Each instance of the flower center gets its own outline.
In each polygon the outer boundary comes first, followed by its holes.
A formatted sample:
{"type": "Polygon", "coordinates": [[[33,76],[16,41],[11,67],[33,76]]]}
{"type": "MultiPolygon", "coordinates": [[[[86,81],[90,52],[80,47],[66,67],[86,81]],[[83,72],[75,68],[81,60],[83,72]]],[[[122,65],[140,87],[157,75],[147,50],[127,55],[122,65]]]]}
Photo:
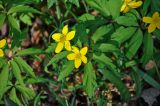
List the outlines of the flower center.
{"type": "Polygon", "coordinates": [[[60,39],[61,42],[65,42],[66,41],[66,37],[67,36],[63,35],[62,36],[60,39]]]}
{"type": "Polygon", "coordinates": [[[78,52],[75,56],[76,59],[80,58],[81,56],[80,52],[79,54],[78,52]]]}
{"type": "Polygon", "coordinates": [[[154,18],[153,19],[153,23],[155,23],[155,24],[159,22],[160,22],[160,18],[158,17],[154,18]]]}

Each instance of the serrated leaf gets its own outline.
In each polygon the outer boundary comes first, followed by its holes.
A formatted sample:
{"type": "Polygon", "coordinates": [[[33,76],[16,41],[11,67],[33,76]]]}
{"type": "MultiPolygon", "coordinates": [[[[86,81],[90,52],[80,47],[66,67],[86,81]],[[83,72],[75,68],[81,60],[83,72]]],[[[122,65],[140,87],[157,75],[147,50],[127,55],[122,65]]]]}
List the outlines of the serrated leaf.
{"type": "Polygon", "coordinates": [[[126,16],[121,16],[117,18],[115,19],[117,20],[115,20],[118,24],[126,26],[138,26],[138,24],[136,20],[132,17],[126,16]]]}
{"type": "Polygon", "coordinates": [[[6,18],[6,15],[1,13],[0,16],[0,29],[1,29],[3,25],[6,18]]]}
{"type": "Polygon", "coordinates": [[[7,86],[9,74],[9,69],[8,64],[5,64],[3,67],[3,68],[0,74],[0,102],[2,98],[4,93],[5,93],[7,86]]]}
{"type": "Polygon", "coordinates": [[[134,56],[137,52],[143,41],[143,34],[141,30],[139,29],[133,36],[129,42],[129,44],[127,50],[126,55],[130,60],[133,56],[134,58],[134,56]]]}
{"type": "Polygon", "coordinates": [[[88,13],[86,13],[82,15],[77,19],[80,21],[86,21],[91,20],[95,20],[95,16],[92,15],[88,13]]]}
{"type": "Polygon", "coordinates": [[[74,67],[74,62],[73,61],[69,61],[68,63],[63,66],[61,71],[60,72],[59,76],[58,77],[58,81],[60,81],[64,79],[66,77],[73,71],[74,67]]]}
{"type": "Polygon", "coordinates": [[[94,54],[93,53],[93,58],[96,62],[97,61],[101,62],[114,70],[116,69],[116,67],[112,62],[112,61],[109,57],[105,56],[105,54],[98,55],[94,54]]]}
{"type": "Polygon", "coordinates": [[[20,20],[24,23],[28,25],[32,25],[32,21],[30,16],[25,14],[26,15],[21,15],[20,18],[20,20]]]}
{"type": "Polygon", "coordinates": [[[52,64],[52,63],[56,63],[57,62],[61,59],[62,59],[67,56],[68,52],[69,51],[64,51],[60,53],[55,55],[49,62],[47,65],[48,66],[52,64]]]}
{"type": "Polygon", "coordinates": [[[89,62],[85,65],[84,70],[83,85],[85,90],[89,97],[93,97],[97,84],[96,81],[96,75],[91,62],[89,62]]]}
{"type": "Polygon", "coordinates": [[[130,99],[130,94],[128,89],[121,80],[121,78],[120,77],[116,77],[118,76],[114,74],[114,72],[106,70],[102,70],[101,72],[102,72],[104,79],[107,79],[113,83],[118,89],[120,93],[121,97],[123,101],[128,102],[130,99]]]}
{"type": "Polygon", "coordinates": [[[17,98],[16,89],[14,88],[12,88],[11,92],[10,90],[10,94],[9,98],[15,103],[19,106],[22,106],[22,104],[18,97],[17,98]]]}
{"type": "Polygon", "coordinates": [[[102,38],[105,34],[109,33],[113,28],[113,27],[110,23],[109,25],[105,25],[98,28],[95,32],[92,37],[92,40],[95,42],[102,38]]]}
{"type": "Polygon", "coordinates": [[[41,49],[37,48],[27,48],[29,49],[25,49],[17,52],[16,56],[21,56],[32,55],[43,54],[45,52],[41,49]]]}
{"type": "Polygon", "coordinates": [[[23,68],[26,73],[28,73],[31,77],[36,78],[36,77],[32,68],[20,57],[15,57],[14,59],[17,63],[17,64],[23,68]]]}
{"type": "Polygon", "coordinates": [[[20,90],[18,91],[21,92],[26,99],[30,100],[34,98],[35,94],[36,93],[32,90],[24,86],[18,85],[16,85],[16,89],[20,90]]]}
{"type": "Polygon", "coordinates": [[[131,27],[126,27],[128,28],[121,27],[117,29],[116,32],[115,32],[111,35],[111,39],[116,41],[120,44],[121,44],[127,40],[135,33],[136,29],[137,28],[131,27]]]}
{"type": "Polygon", "coordinates": [[[154,48],[153,44],[153,40],[151,34],[147,33],[144,35],[143,43],[144,42],[143,56],[142,56],[141,60],[143,64],[145,64],[152,58],[153,54],[153,48],[154,48]]]}
{"type": "Polygon", "coordinates": [[[25,85],[23,81],[23,78],[22,78],[20,69],[17,63],[13,60],[9,63],[11,63],[12,71],[15,77],[22,86],[26,86],[25,85]]]}
{"type": "Polygon", "coordinates": [[[157,89],[159,89],[160,91],[160,84],[156,81],[150,76],[146,73],[135,67],[132,68],[137,71],[142,78],[149,84],[156,88],[157,89]]]}
{"type": "Polygon", "coordinates": [[[56,3],[57,0],[47,0],[47,5],[48,9],[52,7],[54,3],[56,3]]]}
{"type": "Polygon", "coordinates": [[[10,26],[12,30],[14,29],[19,32],[20,32],[20,26],[18,20],[13,17],[14,16],[8,15],[8,21],[10,26]]]}
{"type": "Polygon", "coordinates": [[[29,6],[19,5],[15,6],[13,6],[13,7],[9,9],[8,14],[16,13],[20,12],[25,13],[30,13],[28,12],[34,13],[38,13],[38,14],[42,13],[37,10],[29,6]]]}
{"type": "Polygon", "coordinates": [[[112,44],[107,44],[103,43],[98,47],[98,51],[99,50],[102,52],[116,52],[120,50],[116,47],[116,46],[112,44]]]}

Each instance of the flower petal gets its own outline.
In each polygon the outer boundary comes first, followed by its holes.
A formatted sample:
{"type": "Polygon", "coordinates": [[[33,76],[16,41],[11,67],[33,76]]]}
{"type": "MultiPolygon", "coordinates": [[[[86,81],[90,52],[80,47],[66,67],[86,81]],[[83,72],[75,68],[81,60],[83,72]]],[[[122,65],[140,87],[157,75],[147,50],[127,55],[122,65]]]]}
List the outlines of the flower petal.
{"type": "Polygon", "coordinates": [[[154,31],[156,29],[156,25],[152,24],[150,24],[148,28],[148,32],[150,33],[154,31]]]}
{"type": "Polygon", "coordinates": [[[66,36],[66,40],[70,40],[74,38],[75,34],[75,31],[73,31],[69,32],[66,36]]]}
{"type": "Polygon", "coordinates": [[[57,46],[55,50],[56,53],[60,53],[62,50],[64,46],[64,43],[60,42],[57,44],[57,46]]]}
{"type": "Polygon", "coordinates": [[[87,57],[85,56],[81,56],[81,59],[84,64],[88,63],[87,62],[87,57]]]}
{"type": "Polygon", "coordinates": [[[87,51],[88,51],[88,47],[83,47],[80,51],[80,52],[82,55],[86,55],[87,51]]]}
{"type": "Polygon", "coordinates": [[[56,33],[52,35],[52,39],[56,40],[55,41],[59,42],[62,35],[61,33],[56,33]]]}
{"type": "Polygon", "coordinates": [[[0,48],[3,48],[6,44],[6,39],[2,39],[1,41],[0,39],[0,48]]]}
{"type": "Polygon", "coordinates": [[[155,12],[152,17],[153,18],[158,18],[159,17],[159,13],[157,12],[155,12]]]}
{"type": "Polygon", "coordinates": [[[143,2],[141,1],[135,2],[137,1],[133,1],[128,4],[131,8],[137,8],[141,6],[143,2]]]}
{"type": "Polygon", "coordinates": [[[126,7],[127,6],[126,3],[124,3],[121,8],[120,12],[124,11],[124,10],[126,7]]]}
{"type": "Polygon", "coordinates": [[[2,49],[0,49],[0,57],[3,57],[4,55],[4,53],[2,49]]]}
{"type": "Polygon", "coordinates": [[[143,22],[148,23],[152,23],[152,18],[150,17],[143,17],[143,22]]]}
{"type": "Polygon", "coordinates": [[[67,57],[68,60],[74,60],[75,58],[75,53],[70,53],[72,54],[68,54],[67,57]]]}
{"type": "Polygon", "coordinates": [[[127,5],[123,11],[123,13],[127,13],[130,9],[127,5]]]}
{"type": "Polygon", "coordinates": [[[75,62],[75,68],[79,68],[81,64],[82,60],[81,62],[81,59],[76,59],[75,62]]]}
{"type": "Polygon", "coordinates": [[[62,30],[62,34],[67,35],[68,31],[68,25],[65,25],[62,30]]]}
{"type": "Polygon", "coordinates": [[[72,51],[75,53],[79,53],[79,49],[77,47],[73,46],[72,47],[72,51]]]}
{"type": "Polygon", "coordinates": [[[65,46],[66,50],[71,51],[72,49],[71,50],[71,45],[69,41],[65,41],[65,46]]]}

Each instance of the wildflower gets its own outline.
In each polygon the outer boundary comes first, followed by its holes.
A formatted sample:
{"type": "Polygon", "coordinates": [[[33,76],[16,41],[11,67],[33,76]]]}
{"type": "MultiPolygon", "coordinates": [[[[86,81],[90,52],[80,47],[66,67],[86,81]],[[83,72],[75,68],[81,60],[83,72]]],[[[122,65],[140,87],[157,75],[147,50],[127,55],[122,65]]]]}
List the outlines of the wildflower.
{"type": "Polygon", "coordinates": [[[65,25],[62,30],[62,33],[56,33],[52,35],[52,38],[57,42],[58,42],[57,46],[55,50],[56,53],[60,53],[65,46],[66,50],[71,51],[71,47],[70,40],[72,40],[73,39],[75,35],[75,31],[72,31],[68,32],[68,25],[65,25]]]}
{"type": "Polygon", "coordinates": [[[120,11],[124,13],[128,12],[131,8],[137,8],[141,6],[142,5],[142,1],[137,1],[136,3],[136,0],[123,0],[124,2],[122,6],[120,11]]]}
{"type": "Polygon", "coordinates": [[[6,44],[6,39],[2,39],[1,41],[0,39],[0,57],[3,57],[4,55],[4,51],[2,49],[6,44]]]}
{"type": "Polygon", "coordinates": [[[87,63],[87,57],[85,56],[88,50],[88,47],[83,47],[80,51],[76,46],[75,48],[73,45],[72,50],[73,53],[67,55],[67,59],[70,60],[74,60],[75,68],[79,68],[82,62],[85,64],[87,63]]]}
{"type": "Polygon", "coordinates": [[[153,32],[156,28],[156,26],[159,30],[160,28],[160,17],[158,12],[155,12],[152,17],[143,17],[143,22],[147,23],[151,23],[150,24],[148,27],[148,31],[149,33],[153,32]]]}

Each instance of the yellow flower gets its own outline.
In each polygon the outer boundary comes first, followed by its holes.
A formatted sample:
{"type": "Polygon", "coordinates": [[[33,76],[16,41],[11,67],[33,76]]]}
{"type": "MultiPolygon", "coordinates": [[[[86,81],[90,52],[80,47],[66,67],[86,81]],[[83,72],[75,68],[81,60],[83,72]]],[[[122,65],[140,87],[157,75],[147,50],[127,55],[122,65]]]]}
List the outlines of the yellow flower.
{"type": "Polygon", "coordinates": [[[153,32],[156,28],[156,26],[159,30],[160,28],[160,17],[158,12],[155,12],[152,17],[143,17],[143,22],[147,23],[151,23],[150,24],[148,28],[148,32],[150,33],[153,32]]]}
{"type": "Polygon", "coordinates": [[[123,0],[124,3],[123,4],[120,11],[124,13],[128,12],[131,8],[137,8],[141,6],[142,5],[142,1],[137,1],[136,3],[136,0],[123,0]]]}
{"type": "Polygon", "coordinates": [[[75,68],[79,68],[82,62],[85,64],[87,63],[87,57],[85,56],[88,50],[88,47],[84,47],[80,50],[76,47],[72,46],[72,51],[73,53],[67,55],[67,59],[70,60],[74,60],[75,68]]]}
{"type": "Polygon", "coordinates": [[[6,41],[7,40],[4,39],[0,40],[0,57],[3,57],[4,55],[4,51],[1,49],[6,45],[6,41]]]}
{"type": "Polygon", "coordinates": [[[62,33],[56,33],[52,35],[52,38],[57,42],[58,42],[57,46],[55,50],[56,53],[60,53],[65,46],[66,50],[71,51],[71,47],[70,40],[72,40],[73,39],[75,35],[75,31],[72,31],[68,32],[68,25],[65,25],[62,30],[62,33]]]}

